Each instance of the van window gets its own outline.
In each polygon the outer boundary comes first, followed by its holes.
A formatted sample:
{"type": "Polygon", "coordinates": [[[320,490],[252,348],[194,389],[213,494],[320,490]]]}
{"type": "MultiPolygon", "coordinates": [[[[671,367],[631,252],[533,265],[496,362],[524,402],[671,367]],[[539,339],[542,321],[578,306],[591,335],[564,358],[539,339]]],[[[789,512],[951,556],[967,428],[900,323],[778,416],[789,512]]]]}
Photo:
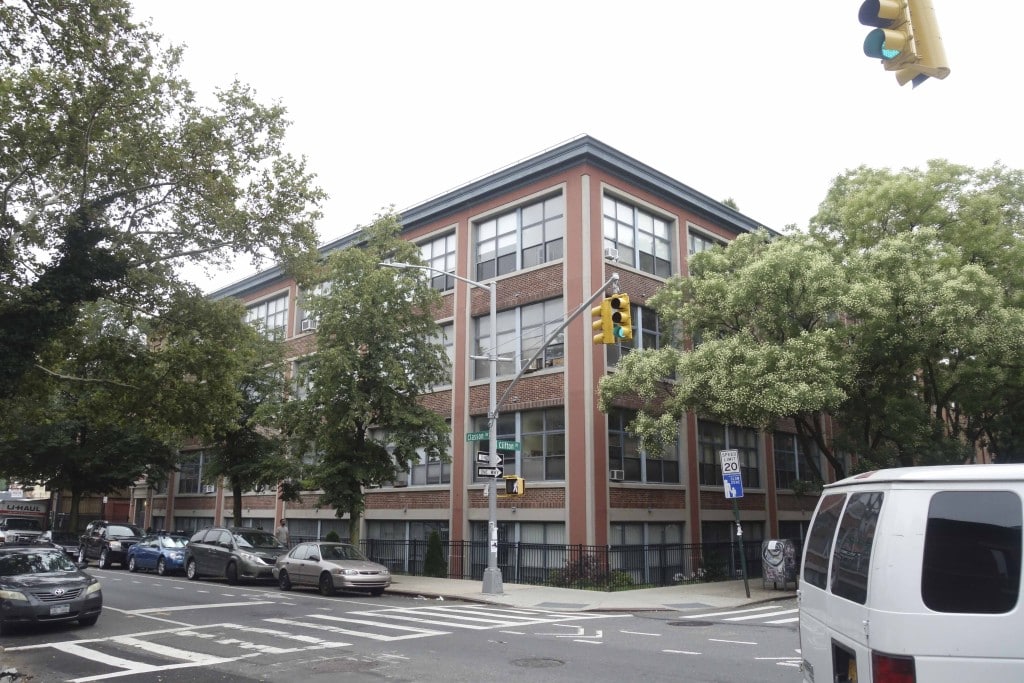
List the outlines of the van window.
{"type": "Polygon", "coordinates": [[[828,575],[828,562],[839,517],[845,497],[843,494],[831,494],[823,497],[819,504],[808,538],[803,573],[804,580],[811,585],[824,589],[827,583],[828,575]]]}
{"type": "Polygon", "coordinates": [[[861,604],[866,602],[872,545],[883,500],[883,492],[866,492],[852,494],[847,505],[839,528],[832,566],[831,593],[861,604]]]}
{"type": "Polygon", "coordinates": [[[924,604],[936,612],[997,614],[1012,611],[1017,604],[1020,587],[1022,544],[1022,504],[1018,495],[1008,491],[949,491],[936,493],[930,501],[923,557],[921,591],[924,604]]]}

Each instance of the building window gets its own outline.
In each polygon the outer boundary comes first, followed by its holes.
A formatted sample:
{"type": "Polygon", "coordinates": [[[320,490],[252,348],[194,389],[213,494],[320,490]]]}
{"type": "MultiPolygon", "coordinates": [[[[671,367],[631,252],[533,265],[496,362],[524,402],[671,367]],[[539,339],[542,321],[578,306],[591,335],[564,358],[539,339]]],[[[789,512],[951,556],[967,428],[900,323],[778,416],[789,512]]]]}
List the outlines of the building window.
{"type": "MultiPolygon", "coordinates": [[[[518,474],[527,481],[565,481],[565,420],[564,409],[562,407],[499,415],[496,438],[500,440],[518,441],[522,450],[498,450],[505,474],[518,474]]],[[[475,431],[488,431],[488,422],[486,416],[478,416],[475,420],[475,431]]],[[[478,442],[480,451],[486,452],[489,442],[478,442]]],[[[490,481],[490,478],[475,478],[474,481],[490,481]]]]}
{"type": "Polygon", "coordinates": [[[179,464],[178,485],[177,494],[196,494],[204,492],[212,492],[213,486],[204,482],[203,471],[206,458],[204,451],[197,451],[190,455],[179,464]]]}
{"type": "MultiPolygon", "coordinates": [[[[524,362],[534,355],[544,342],[564,321],[563,299],[557,298],[497,313],[495,349],[490,349],[490,316],[476,318],[476,333],[475,343],[477,351],[474,366],[474,379],[490,378],[490,361],[486,357],[495,356],[512,359],[497,362],[497,376],[514,375],[524,362]]],[[[544,350],[538,359],[542,367],[560,365],[564,356],[563,338],[560,334],[544,350]]]]}
{"type": "Polygon", "coordinates": [[[327,296],[331,290],[332,282],[325,282],[317,285],[311,290],[305,290],[299,293],[299,302],[296,307],[296,328],[300,334],[315,331],[318,326],[318,319],[308,308],[306,302],[313,297],[327,296]]]}
{"type": "Polygon", "coordinates": [[[609,470],[622,472],[621,480],[654,483],[679,483],[680,479],[678,449],[674,446],[663,453],[661,457],[649,456],[640,450],[639,439],[628,431],[628,426],[636,417],[636,411],[623,409],[613,409],[608,414],[609,470]]]}
{"type": "MultiPolygon", "coordinates": [[[[434,340],[438,344],[443,346],[449,361],[450,372],[454,372],[455,367],[454,346],[454,323],[447,323],[440,325],[434,340]]],[[[447,385],[451,384],[451,377],[448,381],[439,386],[447,385]]]]}
{"type": "Polygon", "coordinates": [[[626,354],[635,349],[659,349],[662,344],[662,331],[658,317],[654,310],[631,304],[630,309],[634,332],[632,340],[607,345],[607,361],[609,366],[615,366],[626,354]]]}
{"type": "Polygon", "coordinates": [[[559,194],[544,200],[532,203],[496,217],[481,222],[476,225],[476,280],[484,280],[562,258],[565,224],[563,196],[559,194]]]}
{"type": "Polygon", "coordinates": [[[426,265],[433,269],[428,272],[431,286],[438,291],[443,292],[453,289],[455,281],[453,276],[456,268],[456,237],[454,232],[420,245],[421,255],[426,265]]]}
{"type": "MultiPolygon", "coordinates": [[[[726,427],[718,423],[706,420],[698,420],[698,438],[700,485],[723,487],[720,459],[720,451],[726,449],[726,427]]],[[[743,487],[748,488],[757,488],[761,487],[757,443],[758,430],[742,427],[728,426],[728,449],[738,450],[743,487]]]]}
{"type": "Polygon", "coordinates": [[[292,379],[292,389],[293,395],[296,400],[305,400],[308,396],[313,387],[312,370],[311,360],[307,358],[293,362],[292,379]]]}
{"type": "Polygon", "coordinates": [[[693,230],[688,230],[688,254],[691,256],[699,252],[709,250],[714,247],[719,246],[724,246],[722,243],[693,230]]]}
{"type": "Polygon", "coordinates": [[[661,277],[668,278],[672,275],[671,254],[671,243],[669,222],[630,204],[606,195],[603,200],[604,247],[617,249],[619,262],[635,267],[645,272],[661,277]]]}
{"type": "Polygon", "coordinates": [[[799,480],[808,481],[821,479],[820,453],[814,447],[814,456],[803,451],[795,434],[780,432],[775,432],[773,436],[773,445],[775,465],[776,487],[780,489],[792,489],[795,481],[799,480]],[[817,462],[812,461],[817,455],[817,462]]]}
{"type": "Polygon", "coordinates": [[[646,584],[669,585],[675,576],[683,572],[689,563],[683,552],[683,525],[674,523],[611,523],[609,531],[609,569],[629,573],[636,585],[646,584]]]}
{"type": "Polygon", "coordinates": [[[288,315],[288,293],[248,306],[246,310],[245,321],[260,330],[268,339],[285,339],[288,315]]]}

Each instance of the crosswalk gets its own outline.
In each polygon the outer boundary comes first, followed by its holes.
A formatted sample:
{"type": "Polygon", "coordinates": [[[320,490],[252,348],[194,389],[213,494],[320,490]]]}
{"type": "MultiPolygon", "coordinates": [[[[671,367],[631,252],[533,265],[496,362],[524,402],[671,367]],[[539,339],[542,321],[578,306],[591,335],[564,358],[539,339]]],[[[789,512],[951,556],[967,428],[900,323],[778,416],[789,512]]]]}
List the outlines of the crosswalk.
{"type": "Polygon", "coordinates": [[[207,625],[169,628],[98,639],[87,639],[8,648],[12,651],[50,648],[54,655],[69,659],[67,671],[82,671],[73,661],[89,660],[91,669],[102,668],[103,672],[66,678],[74,683],[84,683],[137,674],[155,674],[161,671],[224,664],[263,655],[292,655],[296,653],[349,647],[362,640],[390,642],[446,635],[461,630],[514,629],[543,624],[562,623],[605,618],[610,615],[499,607],[487,605],[445,606],[438,605],[348,612],[336,615],[320,613],[261,619],[261,625],[226,622],[207,625]]]}
{"type": "Polygon", "coordinates": [[[773,604],[745,608],[686,615],[682,618],[689,620],[713,620],[723,622],[745,622],[774,625],[795,624],[798,620],[798,608],[782,608],[778,605],[773,604]]]}

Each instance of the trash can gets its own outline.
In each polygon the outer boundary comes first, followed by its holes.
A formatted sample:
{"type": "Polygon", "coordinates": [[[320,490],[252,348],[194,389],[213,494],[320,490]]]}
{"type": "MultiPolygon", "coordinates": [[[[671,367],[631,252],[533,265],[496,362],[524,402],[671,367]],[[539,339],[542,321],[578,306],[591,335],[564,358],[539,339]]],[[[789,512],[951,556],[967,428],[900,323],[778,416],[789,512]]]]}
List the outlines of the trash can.
{"type": "Polygon", "coordinates": [[[774,589],[786,589],[790,583],[797,584],[797,568],[796,547],[792,540],[784,539],[769,539],[762,542],[762,569],[763,587],[767,588],[770,583],[774,589]]]}

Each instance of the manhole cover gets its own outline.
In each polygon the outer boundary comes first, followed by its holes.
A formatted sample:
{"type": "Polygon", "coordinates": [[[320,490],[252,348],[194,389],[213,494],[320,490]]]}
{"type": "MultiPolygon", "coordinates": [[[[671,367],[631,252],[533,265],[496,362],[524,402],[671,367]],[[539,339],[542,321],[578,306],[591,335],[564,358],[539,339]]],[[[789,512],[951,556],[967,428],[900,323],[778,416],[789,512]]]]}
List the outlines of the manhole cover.
{"type": "Polygon", "coordinates": [[[667,622],[668,625],[673,626],[710,626],[714,623],[709,621],[693,620],[689,620],[687,621],[679,621],[667,622]]]}
{"type": "Polygon", "coordinates": [[[527,668],[547,668],[560,666],[564,665],[565,661],[549,658],[529,658],[525,659],[512,660],[512,664],[516,666],[527,668]]]}

